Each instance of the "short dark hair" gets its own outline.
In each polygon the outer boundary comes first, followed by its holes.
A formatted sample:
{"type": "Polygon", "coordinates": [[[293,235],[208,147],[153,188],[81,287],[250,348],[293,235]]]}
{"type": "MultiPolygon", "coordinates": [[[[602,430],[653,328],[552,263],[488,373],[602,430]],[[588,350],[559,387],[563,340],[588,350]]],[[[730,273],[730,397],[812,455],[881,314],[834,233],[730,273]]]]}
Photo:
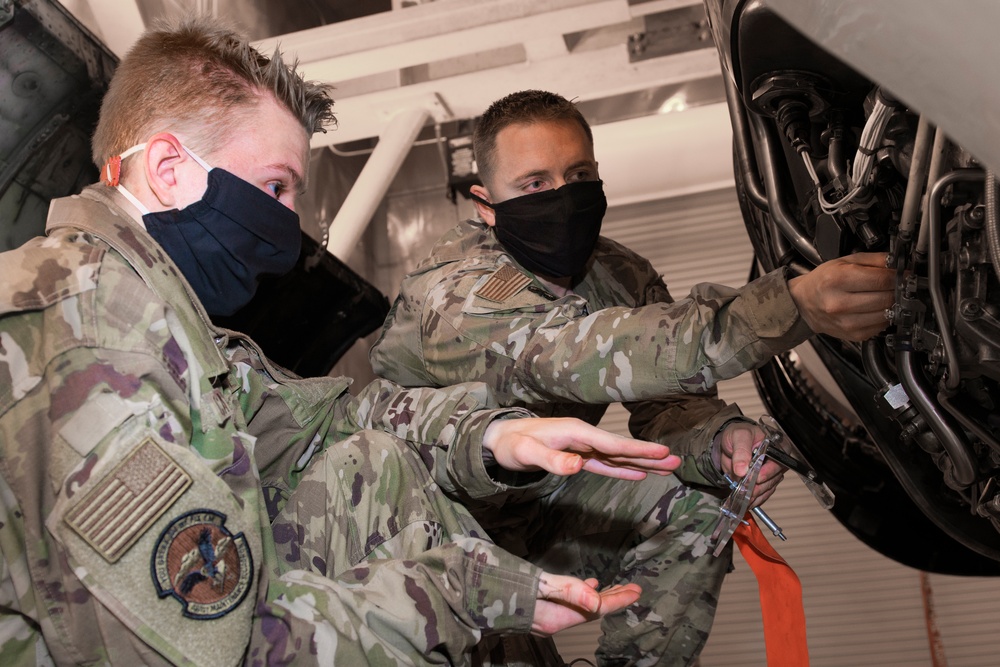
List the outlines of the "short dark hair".
{"type": "Polygon", "coordinates": [[[529,124],[537,122],[572,120],[580,124],[592,146],[593,135],[589,125],[574,103],[555,93],[537,90],[525,90],[510,94],[492,103],[477,122],[473,137],[473,150],[480,178],[488,188],[496,167],[496,138],[503,129],[514,124],[529,124]]]}

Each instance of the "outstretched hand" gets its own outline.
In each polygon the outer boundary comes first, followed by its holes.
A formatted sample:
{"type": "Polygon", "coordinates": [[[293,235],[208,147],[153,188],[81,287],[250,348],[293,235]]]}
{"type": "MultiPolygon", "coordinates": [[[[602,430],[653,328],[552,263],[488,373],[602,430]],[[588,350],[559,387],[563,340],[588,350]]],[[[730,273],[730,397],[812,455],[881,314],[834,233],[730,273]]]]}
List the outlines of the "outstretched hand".
{"type": "Polygon", "coordinates": [[[490,450],[500,467],[512,471],[530,471],[543,470],[561,476],[576,474],[582,470],[610,477],[631,480],[643,479],[647,473],[667,475],[681,464],[679,457],[669,454],[669,448],[663,445],[628,438],[605,431],[575,418],[524,418],[495,420],[487,429],[483,441],[484,447],[490,450]]]}
{"type": "Polygon", "coordinates": [[[886,253],[857,253],[824,262],[808,273],[791,279],[788,284],[791,296],[804,320],[814,332],[828,334],[845,340],[861,342],[877,334],[889,324],[884,312],[894,304],[895,270],[886,267],[886,253]]]}
{"type": "Polygon", "coordinates": [[[615,585],[602,591],[597,590],[598,581],[594,579],[581,580],[574,577],[555,575],[543,572],[540,581],[531,633],[537,635],[548,636],[570,627],[599,618],[630,605],[638,599],[642,589],[636,584],[615,585]]]}
{"type": "MultiPolygon", "coordinates": [[[[737,421],[729,423],[714,440],[712,454],[715,465],[733,480],[739,480],[748,472],[754,449],[764,441],[765,434],[761,428],[754,423],[737,421]]],[[[766,457],[759,473],[751,499],[751,506],[754,507],[762,504],[772,495],[781,481],[787,468],[766,457]]]]}

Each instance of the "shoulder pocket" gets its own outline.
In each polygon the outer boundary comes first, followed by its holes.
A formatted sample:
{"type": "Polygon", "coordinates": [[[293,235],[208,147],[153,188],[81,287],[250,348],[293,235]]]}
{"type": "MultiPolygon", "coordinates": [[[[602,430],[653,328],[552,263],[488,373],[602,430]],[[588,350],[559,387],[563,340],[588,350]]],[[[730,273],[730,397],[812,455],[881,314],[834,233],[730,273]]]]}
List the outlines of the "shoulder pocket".
{"type": "Polygon", "coordinates": [[[78,490],[59,499],[46,521],[48,530],[65,549],[72,571],[97,601],[167,657],[183,656],[199,665],[236,661],[248,643],[257,585],[256,569],[262,553],[256,507],[237,500],[230,488],[189,449],[161,440],[153,430],[137,433],[132,429],[126,440],[109,443],[108,455],[78,490]],[[217,638],[227,637],[222,646],[217,638]]]}
{"type": "Polygon", "coordinates": [[[532,279],[509,264],[505,264],[497,270],[479,277],[471,289],[463,304],[463,312],[469,314],[486,314],[515,311],[525,308],[530,308],[550,302],[543,294],[531,289],[532,279]]]}
{"type": "Polygon", "coordinates": [[[0,275],[4,275],[4,289],[0,291],[0,315],[16,312],[42,309],[67,298],[96,288],[99,269],[104,253],[102,248],[80,243],[70,243],[56,237],[34,239],[17,249],[0,254],[0,275]]]}

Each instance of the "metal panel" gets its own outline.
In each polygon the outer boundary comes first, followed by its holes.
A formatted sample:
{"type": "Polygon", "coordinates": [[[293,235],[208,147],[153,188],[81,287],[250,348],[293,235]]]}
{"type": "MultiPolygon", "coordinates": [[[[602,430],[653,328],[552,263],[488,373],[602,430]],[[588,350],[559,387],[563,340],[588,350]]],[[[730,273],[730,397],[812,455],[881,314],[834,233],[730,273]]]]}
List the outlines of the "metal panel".
{"type": "Polygon", "coordinates": [[[928,116],[934,124],[943,128],[958,144],[969,147],[978,157],[994,169],[1000,168],[1000,142],[996,141],[1000,127],[1000,117],[992,111],[1000,107],[1000,86],[995,85],[995,64],[1000,54],[1000,44],[995,34],[1000,17],[1000,5],[993,2],[913,2],[909,0],[847,0],[805,3],[798,0],[772,0],[767,4],[791,24],[832,53],[890,90],[893,94],[928,116]]]}

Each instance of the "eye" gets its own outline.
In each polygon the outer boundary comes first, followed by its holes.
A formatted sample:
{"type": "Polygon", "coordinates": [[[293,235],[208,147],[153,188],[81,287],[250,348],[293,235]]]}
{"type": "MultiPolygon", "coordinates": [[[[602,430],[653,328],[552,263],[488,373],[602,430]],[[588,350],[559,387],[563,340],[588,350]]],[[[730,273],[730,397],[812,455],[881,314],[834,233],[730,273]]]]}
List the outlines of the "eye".
{"type": "Polygon", "coordinates": [[[527,192],[536,192],[545,189],[546,183],[545,181],[539,179],[535,179],[525,184],[522,189],[527,192]]]}
{"type": "Polygon", "coordinates": [[[285,189],[283,183],[274,181],[267,183],[265,187],[272,195],[276,199],[280,198],[280,196],[284,193],[285,189]]]}
{"type": "Polygon", "coordinates": [[[592,172],[587,168],[572,172],[567,178],[567,182],[577,182],[595,180],[592,172]]]}

